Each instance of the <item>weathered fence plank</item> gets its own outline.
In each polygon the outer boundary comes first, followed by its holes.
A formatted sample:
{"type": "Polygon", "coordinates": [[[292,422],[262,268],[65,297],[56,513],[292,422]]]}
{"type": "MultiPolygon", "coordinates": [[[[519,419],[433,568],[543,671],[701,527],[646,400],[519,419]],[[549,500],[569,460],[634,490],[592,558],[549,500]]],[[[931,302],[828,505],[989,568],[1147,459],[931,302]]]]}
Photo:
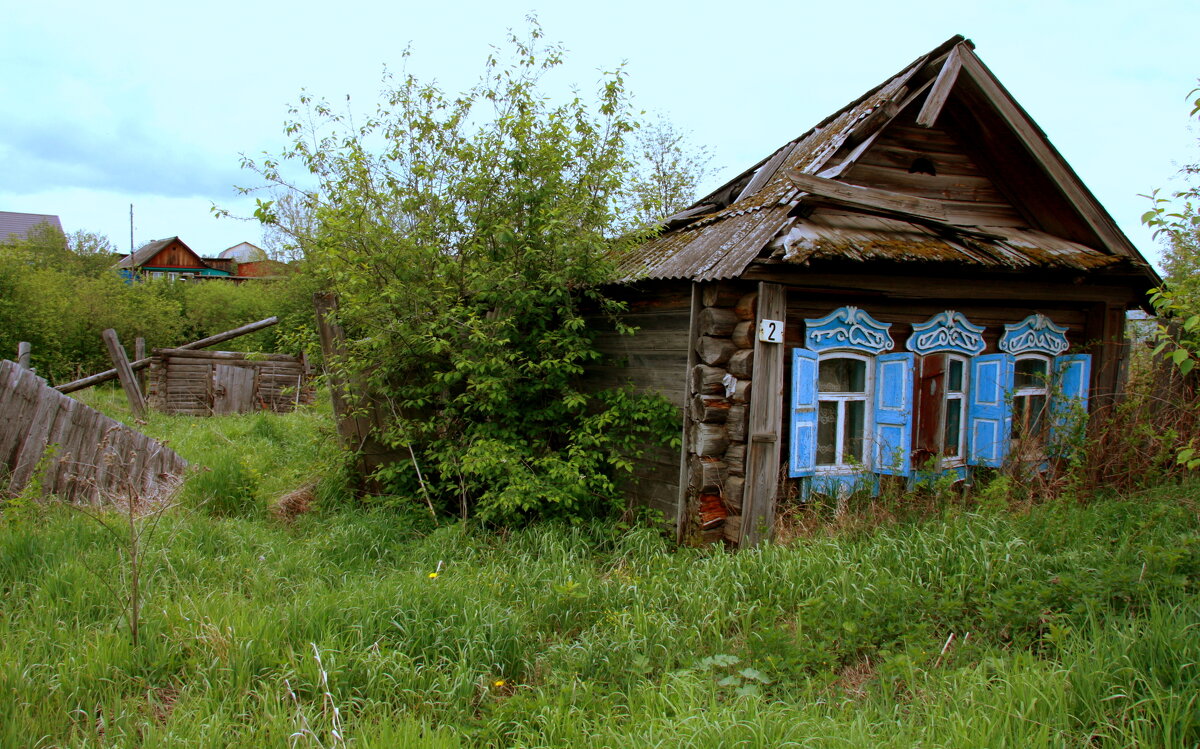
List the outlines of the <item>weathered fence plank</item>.
{"type": "Polygon", "coordinates": [[[102,336],[121,383],[135,418],[144,418],[146,405],[136,377],[130,366],[125,350],[120,344],[115,329],[109,328],[102,331],[102,336]]]}
{"type": "Polygon", "coordinates": [[[70,501],[96,502],[112,499],[147,498],[178,483],[187,467],[186,461],[156,441],[51,388],[32,371],[5,360],[0,362],[0,475],[5,476],[0,487],[12,495],[24,491],[35,478],[40,480],[43,495],[55,494],[70,501]]]}

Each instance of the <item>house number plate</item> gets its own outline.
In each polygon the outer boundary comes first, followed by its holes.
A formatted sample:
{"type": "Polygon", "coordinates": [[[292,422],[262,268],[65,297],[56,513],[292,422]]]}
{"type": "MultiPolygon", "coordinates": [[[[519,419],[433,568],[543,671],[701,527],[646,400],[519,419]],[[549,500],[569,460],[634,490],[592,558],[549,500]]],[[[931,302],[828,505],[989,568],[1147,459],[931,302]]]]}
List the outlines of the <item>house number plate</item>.
{"type": "Polygon", "coordinates": [[[778,320],[761,319],[758,330],[758,340],[763,342],[778,343],[783,343],[784,323],[778,320]]]}

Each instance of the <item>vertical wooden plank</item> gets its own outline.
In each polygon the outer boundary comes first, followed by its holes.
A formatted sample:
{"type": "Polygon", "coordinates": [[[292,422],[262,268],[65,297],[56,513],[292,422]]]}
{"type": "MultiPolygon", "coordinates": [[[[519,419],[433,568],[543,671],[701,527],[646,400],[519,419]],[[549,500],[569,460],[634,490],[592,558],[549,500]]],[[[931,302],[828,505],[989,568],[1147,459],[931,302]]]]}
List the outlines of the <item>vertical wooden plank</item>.
{"type": "Polygon", "coordinates": [[[0,429],[0,465],[13,466],[19,453],[23,439],[31,427],[31,423],[38,393],[38,378],[31,370],[14,367],[15,380],[10,398],[2,415],[2,429],[0,429]]]}
{"type": "Polygon", "coordinates": [[[69,501],[73,499],[76,488],[79,456],[82,442],[87,432],[84,426],[91,417],[91,409],[71,399],[72,407],[67,435],[58,454],[55,483],[56,491],[60,497],[69,501]]]}
{"type": "MultiPolygon", "coordinates": [[[[135,338],[135,361],[143,361],[146,357],[146,345],[145,338],[140,336],[135,338]]],[[[137,378],[140,390],[145,394],[147,387],[148,375],[147,368],[143,367],[137,370],[137,378]]]]}
{"type": "MultiPolygon", "coordinates": [[[[690,416],[685,406],[681,420],[682,436],[679,451],[679,487],[677,495],[675,525],[676,544],[683,540],[688,502],[688,492],[691,485],[689,473],[689,436],[691,431],[689,427],[690,416]]],[[[698,283],[692,282],[691,287],[691,303],[689,317],[688,342],[695,341],[697,322],[701,306],[701,291],[698,283]]],[[[691,385],[691,373],[697,362],[697,353],[694,345],[689,345],[687,368],[681,375],[684,396],[683,403],[688,404],[691,400],[689,389],[691,385]]]]}
{"type": "Polygon", "coordinates": [[[24,489],[31,479],[46,448],[48,436],[59,404],[59,400],[62,396],[39,380],[36,395],[36,403],[29,428],[19,449],[15,454],[14,465],[9,484],[9,491],[16,493],[24,489]]]}
{"type": "Polygon", "coordinates": [[[59,396],[57,409],[55,410],[54,417],[47,439],[47,449],[54,449],[54,460],[48,464],[42,482],[42,491],[44,497],[56,493],[59,472],[57,459],[62,452],[70,427],[71,422],[77,403],[74,399],[64,396],[59,396]]]}
{"type": "Polygon", "coordinates": [[[96,487],[92,480],[98,468],[97,463],[100,459],[100,442],[104,415],[94,409],[88,408],[88,416],[83,425],[83,433],[79,442],[79,452],[76,457],[76,475],[73,494],[74,501],[93,502],[96,497],[96,487]]]}
{"type": "Polygon", "coordinates": [[[14,391],[16,382],[21,368],[14,362],[7,360],[0,360],[0,429],[3,429],[4,417],[6,410],[6,404],[11,398],[14,391]]]}
{"type": "MultiPolygon", "coordinates": [[[[770,537],[773,530],[776,494],[779,476],[783,408],[782,403],[784,379],[784,343],[764,343],[756,337],[749,420],[749,436],[743,504],[742,534],[739,546],[743,548],[755,545],[770,537]]],[[[785,321],[786,297],[784,286],[760,281],[758,293],[758,317],[754,327],[763,319],[785,321]]]]}
{"type": "Polygon", "coordinates": [[[145,403],[141,392],[125,351],[120,344],[115,330],[109,328],[102,331],[102,336],[134,415],[137,419],[145,416],[145,403]]]}
{"type": "Polygon", "coordinates": [[[31,361],[31,344],[28,342],[18,342],[17,363],[21,368],[29,369],[31,361]]]}

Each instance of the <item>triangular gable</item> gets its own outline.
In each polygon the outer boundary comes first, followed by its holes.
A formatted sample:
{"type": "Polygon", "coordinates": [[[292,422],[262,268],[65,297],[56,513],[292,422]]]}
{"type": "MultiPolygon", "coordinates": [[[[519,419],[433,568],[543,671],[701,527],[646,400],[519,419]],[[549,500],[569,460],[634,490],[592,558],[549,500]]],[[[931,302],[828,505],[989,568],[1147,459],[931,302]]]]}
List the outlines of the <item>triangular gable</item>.
{"type": "Polygon", "coordinates": [[[737,276],[771,244],[777,249],[785,236],[808,232],[804,217],[824,203],[839,211],[882,217],[873,226],[904,220],[917,221],[917,233],[928,230],[951,249],[940,254],[979,264],[1035,268],[1048,253],[1067,267],[1094,268],[1124,261],[1151,283],[1157,280],[1153,270],[1036,126],[974,54],[972,43],[955,36],[890,79],[726,185],[668,221],[664,233],[618,260],[624,278],[684,278],[712,280],[737,276]],[[923,142],[925,146],[907,146],[915,154],[925,153],[962,179],[946,180],[920,174],[905,179],[913,163],[901,169],[906,140],[923,142]]]}
{"type": "Polygon", "coordinates": [[[209,267],[200,256],[178,237],[170,237],[165,239],[152,241],[144,245],[117,263],[115,267],[133,269],[147,267],[154,267],[186,269],[204,269],[209,267]]]}

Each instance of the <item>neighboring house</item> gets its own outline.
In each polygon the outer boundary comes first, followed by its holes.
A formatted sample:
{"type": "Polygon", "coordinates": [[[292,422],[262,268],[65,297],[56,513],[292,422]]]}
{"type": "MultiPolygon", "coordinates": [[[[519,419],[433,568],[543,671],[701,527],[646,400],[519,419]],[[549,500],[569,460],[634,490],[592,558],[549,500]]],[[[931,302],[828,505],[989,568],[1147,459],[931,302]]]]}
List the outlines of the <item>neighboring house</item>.
{"type": "Polygon", "coordinates": [[[286,264],[270,259],[263,249],[249,242],[242,242],[221,252],[218,258],[236,263],[236,275],[240,278],[275,278],[285,275],[289,269],[286,264]]]}
{"type": "Polygon", "coordinates": [[[218,277],[228,277],[232,275],[231,271],[215,268],[207,263],[177,236],[147,243],[122,259],[114,266],[128,279],[139,277],[179,279],[218,277]]]}
{"type": "Polygon", "coordinates": [[[0,242],[16,239],[21,240],[27,239],[29,233],[33,228],[44,224],[60,233],[64,232],[59,217],[55,215],[8,212],[0,211],[0,242]]]}
{"type": "Polygon", "coordinates": [[[1146,306],[1146,292],[1160,282],[1154,271],[1025,112],[976,56],[973,43],[956,36],[667,222],[661,235],[617,259],[624,285],[613,291],[628,302],[633,336],[602,335],[601,348],[624,361],[590,370],[595,386],[624,384],[664,394],[681,408],[682,449],[658,453],[638,467],[633,499],[664,512],[683,537],[751,545],[770,535],[778,497],[876,489],[882,475],[903,482],[938,474],[970,477],[972,470],[1019,461],[1035,471],[1054,456],[1071,415],[1110,397],[1120,388],[1126,310],[1146,306]]]}

